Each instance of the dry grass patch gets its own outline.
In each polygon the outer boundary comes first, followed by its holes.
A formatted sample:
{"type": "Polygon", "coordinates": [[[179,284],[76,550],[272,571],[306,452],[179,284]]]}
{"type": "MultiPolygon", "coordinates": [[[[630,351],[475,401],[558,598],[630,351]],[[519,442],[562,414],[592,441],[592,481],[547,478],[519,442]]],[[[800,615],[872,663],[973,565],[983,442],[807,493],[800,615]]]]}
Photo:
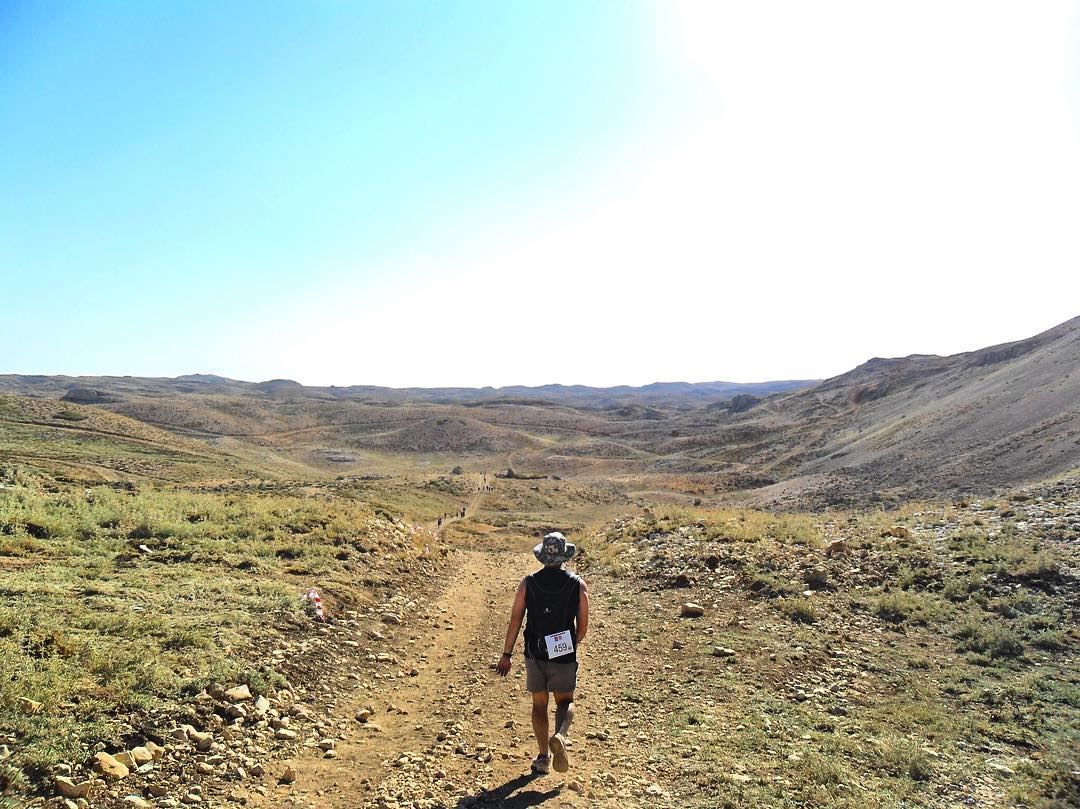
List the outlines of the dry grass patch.
{"type": "Polygon", "coordinates": [[[39,779],[55,762],[84,761],[93,742],[115,732],[126,715],[172,705],[206,681],[248,682],[261,692],[274,683],[275,672],[257,663],[260,636],[303,619],[299,593],[317,583],[328,600],[360,603],[367,588],[393,581],[404,564],[436,551],[405,526],[377,517],[367,505],[350,499],[305,498],[271,494],[207,494],[155,488],[134,492],[103,487],[50,491],[26,477],[0,494],[0,694],[0,734],[16,739],[14,764],[39,779]],[[31,703],[40,703],[40,710],[25,710],[31,703]]]}

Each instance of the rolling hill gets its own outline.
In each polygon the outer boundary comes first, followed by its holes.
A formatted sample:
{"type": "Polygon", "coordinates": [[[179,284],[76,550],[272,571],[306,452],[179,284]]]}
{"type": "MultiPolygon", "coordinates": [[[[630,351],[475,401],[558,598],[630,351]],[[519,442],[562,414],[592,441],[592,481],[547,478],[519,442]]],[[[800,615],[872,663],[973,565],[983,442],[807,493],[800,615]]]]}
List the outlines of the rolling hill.
{"type": "MultiPolygon", "coordinates": [[[[719,497],[740,489],[755,501],[827,504],[992,490],[1042,479],[1080,467],[1080,317],[1028,339],[951,356],[917,355],[893,359],[875,358],[842,375],[820,382],[788,381],[743,385],[732,383],[662,383],[641,387],[594,388],[554,385],[532,388],[387,389],[369,386],[307,387],[286,379],[252,383],[199,374],[173,378],[0,376],[0,392],[21,408],[63,408],[117,421],[130,442],[139,430],[152,430],[157,445],[182,453],[205,453],[215,470],[320,476],[374,472],[393,466],[463,463],[480,472],[513,466],[544,474],[628,480],[680,481],[679,489],[719,497]]],[[[45,419],[51,428],[36,439],[42,447],[83,430],[83,441],[101,441],[78,420],[56,426],[55,414],[45,419]]],[[[6,419],[3,431],[28,430],[24,421],[6,419]]]]}
{"type": "Polygon", "coordinates": [[[776,490],[816,489],[835,501],[891,490],[910,496],[945,492],[984,491],[1050,477],[1080,467],[1080,318],[1075,318],[1032,338],[946,357],[916,355],[898,359],[875,358],[853,370],[808,389],[772,399],[726,423],[724,448],[713,457],[736,459],[745,466],[787,481],[776,490]]]}

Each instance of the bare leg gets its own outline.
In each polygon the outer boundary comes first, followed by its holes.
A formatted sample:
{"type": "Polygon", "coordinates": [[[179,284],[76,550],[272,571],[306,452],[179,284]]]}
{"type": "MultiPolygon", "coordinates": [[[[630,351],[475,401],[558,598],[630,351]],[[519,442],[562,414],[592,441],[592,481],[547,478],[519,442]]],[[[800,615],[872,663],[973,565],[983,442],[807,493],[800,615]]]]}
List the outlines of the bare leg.
{"type": "Polygon", "coordinates": [[[564,737],[569,735],[569,730],[575,714],[573,699],[573,692],[569,693],[555,693],[556,708],[555,721],[556,733],[560,734],[564,737]]]}
{"type": "Polygon", "coordinates": [[[548,741],[549,737],[548,702],[548,692],[534,692],[532,696],[533,700],[531,713],[532,725],[537,742],[540,755],[547,755],[549,751],[548,741]]]}

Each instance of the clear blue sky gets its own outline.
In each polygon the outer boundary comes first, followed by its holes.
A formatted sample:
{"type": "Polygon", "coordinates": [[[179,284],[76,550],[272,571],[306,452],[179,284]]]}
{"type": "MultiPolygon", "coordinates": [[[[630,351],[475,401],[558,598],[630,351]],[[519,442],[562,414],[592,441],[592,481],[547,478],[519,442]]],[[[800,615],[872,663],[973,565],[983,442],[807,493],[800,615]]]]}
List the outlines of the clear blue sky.
{"type": "Polygon", "coordinates": [[[1011,16],[936,18],[942,41],[919,42],[933,3],[898,20],[869,19],[844,4],[802,26],[672,3],[596,2],[27,2],[0,1],[0,372],[166,375],[200,371],[251,379],[288,376],[310,383],[436,384],[593,383],[828,375],[875,354],[958,350],[1025,335],[1078,313],[1080,294],[1026,299],[994,288],[1023,265],[1051,281],[1072,266],[1077,205],[1076,6],[1019,27],[1011,16]],[[895,276],[937,318],[954,311],[951,330],[882,330],[857,290],[866,276],[895,276]],[[821,327],[824,341],[799,353],[781,333],[761,356],[725,356],[737,334],[779,313],[797,334],[821,327]],[[946,200],[954,212],[997,188],[1002,205],[949,225],[926,214],[920,195],[946,200]],[[965,132],[989,130],[1001,114],[1025,117],[977,159],[963,157],[965,132]],[[931,61],[933,75],[896,63],[915,46],[931,61]],[[903,235],[924,247],[901,257],[879,246],[903,235]],[[999,63],[1003,35],[1028,68],[999,63]],[[865,118],[899,109],[907,125],[882,120],[877,130],[865,118]],[[890,200],[870,222],[851,221],[876,205],[875,192],[890,200]],[[1036,196],[1023,215],[1003,197],[1036,196]],[[946,93],[956,86],[970,92],[970,108],[946,93]],[[900,155],[874,139],[904,137],[900,155]],[[872,190],[861,179],[877,170],[886,174],[872,190]],[[874,237],[847,249],[853,230],[874,237]],[[962,274],[935,293],[943,272],[962,274]],[[1008,238],[999,231],[1027,215],[1008,238]]]}

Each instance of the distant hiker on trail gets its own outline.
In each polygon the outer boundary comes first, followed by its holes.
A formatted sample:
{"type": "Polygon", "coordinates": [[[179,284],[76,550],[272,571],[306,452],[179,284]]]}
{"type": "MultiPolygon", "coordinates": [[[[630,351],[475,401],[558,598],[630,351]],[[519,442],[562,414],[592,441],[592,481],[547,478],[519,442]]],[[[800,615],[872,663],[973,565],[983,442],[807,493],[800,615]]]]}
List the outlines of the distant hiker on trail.
{"type": "Polygon", "coordinates": [[[524,618],[528,617],[524,635],[524,656],[527,689],[532,695],[532,725],[540,751],[530,767],[538,775],[548,773],[553,765],[557,772],[566,772],[569,767],[566,751],[568,733],[574,714],[573,700],[578,666],[576,649],[587,633],[589,614],[589,596],[585,580],[562,568],[563,564],[574,556],[576,549],[561,533],[555,532],[546,535],[532,551],[544,568],[524,578],[519,585],[512,608],[502,657],[496,666],[498,675],[507,676],[511,666],[511,654],[524,618]],[[549,693],[553,693],[556,702],[555,733],[549,737],[549,693]]]}

